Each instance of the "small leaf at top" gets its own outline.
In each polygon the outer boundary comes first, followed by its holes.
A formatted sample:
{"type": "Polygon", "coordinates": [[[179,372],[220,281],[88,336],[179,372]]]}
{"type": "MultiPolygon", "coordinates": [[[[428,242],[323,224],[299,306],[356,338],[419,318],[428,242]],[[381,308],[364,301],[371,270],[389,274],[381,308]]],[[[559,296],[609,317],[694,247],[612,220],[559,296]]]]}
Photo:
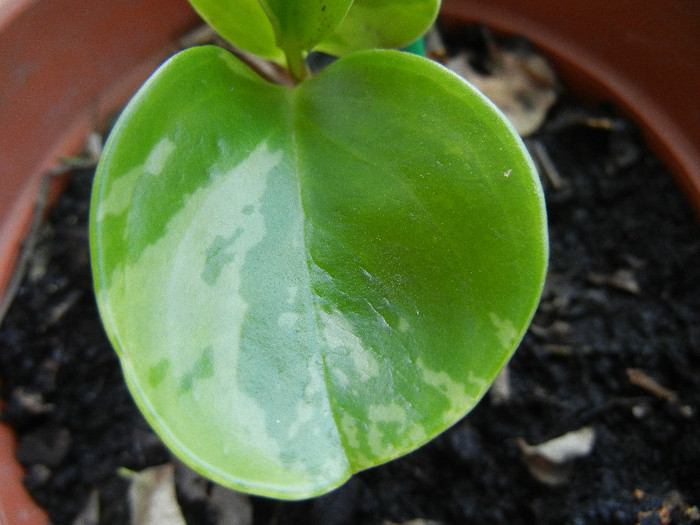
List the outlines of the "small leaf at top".
{"type": "Polygon", "coordinates": [[[259,0],[271,23],[277,37],[278,45],[288,53],[292,51],[299,53],[308,52],[322,40],[332,33],[345,16],[353,2],[352,0],[298,0],[291,2],[287,0],[259,0]]]}
{"type": "Polygon", "coordinates": [[[223,37],[234,45],[264,58],[286,65],[284,46],[288,48],[286,53],[315,49],[339,56],[360,50],[376,48],[399,48],[410,44],[427,31],[437,15],[440,0],[331,0],[301,1],[292,2],[280,0],[189,0],[200,15],[223,37]]]}
{"type": "Polygon", "coordinates": [[[168,446],[191,467],[225,486],[270,497],[297,499],[325,493],[344,482],[352,473],[390,460],[418,447],[453,424],[476,404],[520,341],[535,310],[543,284],[547,258],[546,219],[540,182],[519,138],[490,102],[457,76],[426,59],[394,51],[366,51],[340,59],[317,76],[291,89],[265,83],[232,55],[215,47],[200,47],[177,54],[154,75],[126,108],[108,140],[95,180],[90,221],[91,253],[97,300],[106,331],[119,356],[127,384],[140,409],[168,446]]]}
{"type": "Polygon", "coordinates": [[[190,3],[204,20],[210,25],[224,38],[236,46],[249,52],[281,64],[285,63],[284,53],[277,44],[273,28],[270,21],[261,6],[259,0],[189,0],[190,3]]]}
{"type": "Polygon", "coordinates": [[[376,48],[404,48],[418,39],[429,29],[436,19],[440,5],[440,0],[355,0],[347,15],[335,31],[317,46],[317,50],[341,57],[353,51],[376,48]]]}

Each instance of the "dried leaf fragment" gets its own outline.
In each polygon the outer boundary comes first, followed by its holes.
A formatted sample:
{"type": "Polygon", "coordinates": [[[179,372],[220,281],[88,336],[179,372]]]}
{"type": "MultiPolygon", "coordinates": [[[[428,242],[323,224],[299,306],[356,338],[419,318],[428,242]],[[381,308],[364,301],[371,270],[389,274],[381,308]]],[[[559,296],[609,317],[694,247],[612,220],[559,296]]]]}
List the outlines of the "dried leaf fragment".
{"type": "Polygon", "coordinates": [[[171,463],[159,466],[152,467],[136,472],[122,470],[131,481],[128,494],[131,513],[130,525],[186,525],[184,518],[176,498],[174,478],[174,467],[171,463]]]}
{"type": "Polygon", "coordinates": [[[671,403],[678,403],[678,397],[676,393],[664,387],[640,369],[636,368],[630,368],[626,370],[628,378],[631,383],[644,389],[658,397],[663,399],[671,403]]]}
{"type": "Polygon", "coordinates": [[[634,272],[629,269],[620,269],[610,276],[601,275],[596,273],[589,273],[588,280],[593,284],[597,286],[605,286],[627,292],[634,295],[639,295],[641,292],[641,288],[635,277],[634,272]]]}
{"type": "Polygon", "coordinates": [[[495,405],[502,405],[506,404],[510,401],[511,395],[510,375],[508,367],[506,365],[501,371],[495,379],[489,392],[491,402],[495,405]]]}
{"type": "Polygon", "coordinates": [[[472,67],[467,53],[460,54],[448,60],[446,66],[474,85],[496,104],[512,123],[519,134],[524,137],[532,134],[542,125],[548,111],[557,100],[558,81],[552,68],[543,57],[533,52],[496,48],[493,52],[493,66],[491,74],[483,74],[472,67]]]}
{"type": "Polygon", "coordinates": [[[692,417],[693,413],[692,407],[682,404],[677,394],[673,391],[663,386],[653,379],[640,369],[636,368],[630,368],[626,370],[628,378],[631,383],[644,389],[656,396],[666,401],[670,404],[676,406],[684,417],[692,417]]]}
{"type": "Polygon", "coordinates": [[[533,477],[542,483],[553,486],[560,485],[567,481],[571,473],[573,460],[589,455],[593,448],[595,440],[595,430],[591,427],[584,427],[578,430],[570,432],[539,445],[532,446],[528,444],[520,437],[517,441],[526,464],[533,477]]]}

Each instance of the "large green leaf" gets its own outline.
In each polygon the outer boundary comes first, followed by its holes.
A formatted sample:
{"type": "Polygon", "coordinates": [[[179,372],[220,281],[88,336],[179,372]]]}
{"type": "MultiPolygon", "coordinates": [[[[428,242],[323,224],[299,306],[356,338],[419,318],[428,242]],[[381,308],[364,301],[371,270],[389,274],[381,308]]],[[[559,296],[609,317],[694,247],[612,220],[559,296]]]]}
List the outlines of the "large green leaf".
{"type": "Polygon", "coordinates": [[[318,50],[337,56],[343,56],[351,52],[367,49],[380,48],[403,48],[414,42],[426,32],[434,22],[440,8],[440,0],[355,0],[349,12],[335,31],[317,46],[318,50]]]}
{"type": "Polygon", "coordinates": [[[190,466],[224,485],[267,496],[295,499],[322,493],[344,482],[352,473],[389,460],[418,447],[457,421],[475,405],[520,341],[539,300],[547,258],[545,215],[539,181],[518,137],[487,100],[459,78],[426,59],[394,51],[368,51],[342,58],[316,77],[290,89],[265,83],[224,50],[207,46],[184,51],[165,64],[128,105],[113,131],[97,171],[91,211],[91,247],[97,299],[107,332],[118,353],[128,385],[141,410],[166,443],[190,466]]]}

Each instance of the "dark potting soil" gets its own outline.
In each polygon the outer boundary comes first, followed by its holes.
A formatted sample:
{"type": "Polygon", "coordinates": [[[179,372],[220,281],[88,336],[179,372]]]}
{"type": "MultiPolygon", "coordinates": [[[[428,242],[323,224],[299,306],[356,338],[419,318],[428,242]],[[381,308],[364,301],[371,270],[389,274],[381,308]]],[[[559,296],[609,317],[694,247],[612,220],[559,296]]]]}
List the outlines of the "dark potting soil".
{"type": "MultiPolygon", "coordinates": [[[[356,475],[346,485],[321,498],[293,503],[251,498],[255,525],[310,525],[381,524],[421,518],[443,524],[643,524],[700,522],[700,377],[700,232],[690,208],[659,161],[647,150],[633,126],[609,112],[594,113],[561,101],[536,137],[556,169],[555,184],[545,181],[551,240],[551,260],[546,288],[532,327],[509,365],[509,397],[487,396],[470,415],[435,440],[408,456],[356,475]],[[585,427],[594,429],[594,448],[569,464],[567,480],[554,486],[536,480],[527,466],[518,440],[536,444],[585,427]]],[[[0,331],[0,394],[7,403],[1,417],[15,427],[19,437],[18,457],[27,469],[25,484],[55,524],[71,524],[90,494],[99,491],[100,524],[128,524],[127,481],[117,472],[120,467],[136,470],[170,461],[169,454],[139,414],[124,386],[116,357],[101,328],[92,295],[86,224],[92,172],[77,172],[43,227],[27,275],[0,331]]],[[[201,502],[183,501],[189,523],[216,524],[212,513],[201,502]]]]}

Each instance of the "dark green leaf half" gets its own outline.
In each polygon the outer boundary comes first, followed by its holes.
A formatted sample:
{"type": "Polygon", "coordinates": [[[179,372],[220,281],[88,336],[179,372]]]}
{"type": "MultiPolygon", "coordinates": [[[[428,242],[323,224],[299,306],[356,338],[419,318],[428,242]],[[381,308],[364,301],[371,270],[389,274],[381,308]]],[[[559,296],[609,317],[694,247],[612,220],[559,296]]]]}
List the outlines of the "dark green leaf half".
{"type": "Polygon", "coordinates": [[[265,83],[229,54],[212,46],[184,51],[163,65],[125,109],[106,146],[94,186],[91,213],[91,249],[97,299],[106,329],[119,355],[127,382],[141,410],[166,443],[192,467],[222,484],[265,496],[294,499],[321,494],[344,482],[352,474],[415,449],[457,421],[474,406],[517,346],[534,312],[542,288],[547,258],[546,219],[539,180],[520,140],[490,102],[462,80],[428,60],[395,51],[369,51],[342,58],[318,76],[291,89],[265,83]]]}

